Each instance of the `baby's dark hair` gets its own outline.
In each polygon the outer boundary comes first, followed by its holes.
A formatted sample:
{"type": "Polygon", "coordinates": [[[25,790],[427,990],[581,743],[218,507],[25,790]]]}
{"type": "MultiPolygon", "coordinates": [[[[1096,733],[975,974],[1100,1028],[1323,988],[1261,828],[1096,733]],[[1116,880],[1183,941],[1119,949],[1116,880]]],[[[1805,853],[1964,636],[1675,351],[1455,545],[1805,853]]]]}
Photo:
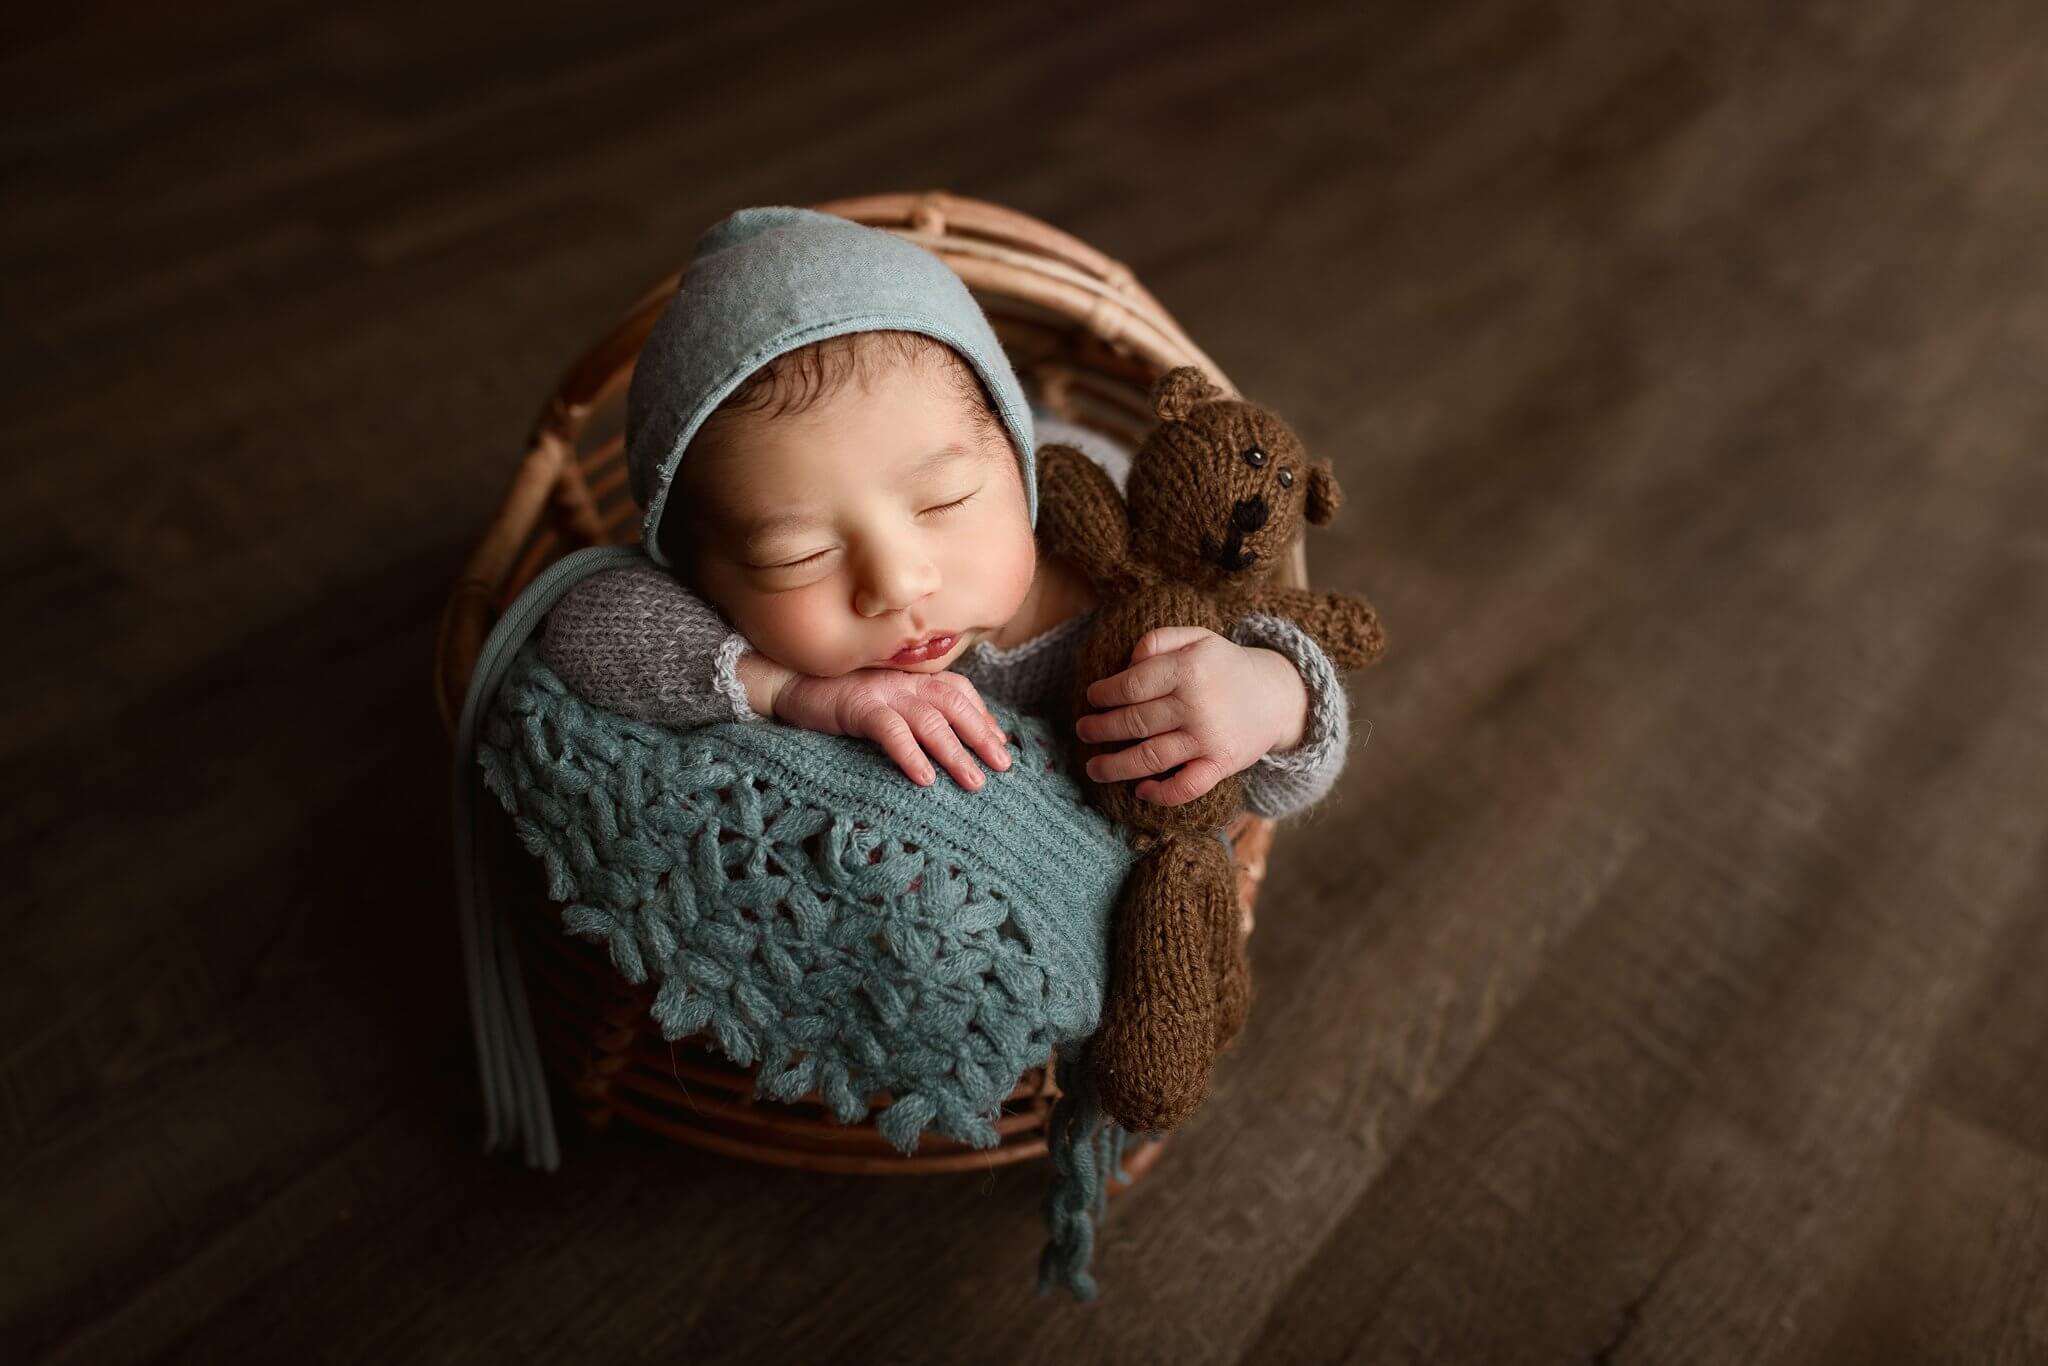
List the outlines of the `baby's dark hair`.
{"type": "MultiPolygon", "coordinates": [[[[903,330],[875,330],[833,336],[779,355],[752,373],[707,417],[692,440],[692,448],[740,415],[779,417],[801,414],[856,380],[865,385],[895,364],[932,365],[952,384],[961,402],[973,412],[983,433],[1021,462],[994,398],[973,367],[951,347],[925,334],[903,330]]],[[[691,463],[687,450],[675,474],[675,485],[657,528],[657,544],[674,573],[688,584],[694,577],[694,556],[689,542],[692,522],[688,485],[691,463]]]]}

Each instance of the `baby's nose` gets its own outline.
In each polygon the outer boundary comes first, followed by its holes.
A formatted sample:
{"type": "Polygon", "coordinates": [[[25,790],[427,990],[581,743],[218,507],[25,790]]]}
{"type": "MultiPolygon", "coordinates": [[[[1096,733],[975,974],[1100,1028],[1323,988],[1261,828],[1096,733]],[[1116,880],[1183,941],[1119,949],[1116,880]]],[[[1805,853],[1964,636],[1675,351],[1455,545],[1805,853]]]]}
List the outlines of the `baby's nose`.
{"type": "Polygon", "coordinates": [[[938,586],[938,568],[928,560],[898,559],[874,564],[856,590],[856,610],[863,616],[881,616],[906,609],[930,595],[938,586]]]}

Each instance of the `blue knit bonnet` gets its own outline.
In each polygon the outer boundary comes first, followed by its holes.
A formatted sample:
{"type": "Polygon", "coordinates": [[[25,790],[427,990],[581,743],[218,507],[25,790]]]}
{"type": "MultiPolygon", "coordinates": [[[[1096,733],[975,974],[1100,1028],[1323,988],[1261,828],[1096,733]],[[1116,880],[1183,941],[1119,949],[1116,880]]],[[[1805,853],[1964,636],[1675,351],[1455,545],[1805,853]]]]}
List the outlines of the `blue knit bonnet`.
{"type": "Polygon", "coordinates": [[[627,391],[626,449],[632,493],[644,511],[643,546],[648,557],[669,568],[656,533],[681,456],[708,416],[755,371],[779,356],[826,338],[878,329],[920,333],[947,345],[966,361],[985,385],[1019,455],[1030,518],[1037,521],[1033,420],[1025,394],[985,315],[959,276],[936,254],[885,230],[796,206],[742,208],[701,234],[675,296],[645,341],[627,391]]]}

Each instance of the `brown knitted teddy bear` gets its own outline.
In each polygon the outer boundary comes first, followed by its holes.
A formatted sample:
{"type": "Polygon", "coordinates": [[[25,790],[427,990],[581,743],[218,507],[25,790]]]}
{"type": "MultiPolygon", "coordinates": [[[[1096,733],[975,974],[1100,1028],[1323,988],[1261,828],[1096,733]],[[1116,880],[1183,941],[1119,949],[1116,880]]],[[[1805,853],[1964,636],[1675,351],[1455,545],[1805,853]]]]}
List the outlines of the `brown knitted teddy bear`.
{"type": "MultiPolygon", "coordinates": [[[[1316,639],[1337,669],[1360,669],[1380,656],[1385,640],[1373,608],[1363,598],[1289,588],[1269,582],[1304,522],[1326,525],[1340,508],[1341,492],[1327,463],[1310,462],[1296,433],[1271,410],[1226,397],[1194,366],[1170,370],[1151,388],[1158,424],[1134,456],[1125,500],[1102,468],[1071,446],[1050,444],[1040,449],[1041,539],[1045,552],[1069,559],[1089,577],[1102,604],[1077,657],[1073,715],[1086,715],[1088,685],[1127,667],[1137,642],[1155,627],[1196,625],[1221,633],[1248,614],[1289,618],[1316,639]]],[[[1114,820],[1136,828],[1141,857],[1125,883],[1115,920],[1107,1000],[1092,1051],[1093,1074],[1107,1112],[1130,1132],[1164,1132],[1189,1117],[1205,1097],[1216,1055],[1242,1028],[1251,996],[1234,869],[1217,833],[1242,810],[1240,784],[1234,776],[1178,807],[1154,805],[1134,796],[1135,782],[1097,783],[1080,773],[1095,803],[1114,820]]],[[[1113,746],[1080,744],[1076,766],[1113,746]]]]}

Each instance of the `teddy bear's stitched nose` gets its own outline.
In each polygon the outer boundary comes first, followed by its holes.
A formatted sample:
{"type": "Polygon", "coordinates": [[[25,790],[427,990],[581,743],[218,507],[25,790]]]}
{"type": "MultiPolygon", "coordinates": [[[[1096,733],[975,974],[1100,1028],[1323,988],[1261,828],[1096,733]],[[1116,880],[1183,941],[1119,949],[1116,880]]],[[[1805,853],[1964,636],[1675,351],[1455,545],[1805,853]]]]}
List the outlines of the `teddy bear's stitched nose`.
{"type": "Polygon", "coordinates": [[[1233,573],[1246,568],[1258,559],[1257,553],[1245,551],[1242,544],[1244,537],[1261,529],[1268,520],[1269,508],[1262,495],[1255,495],[1234,502],[1226,538],[1221,542],[1206,534],[1202,538],[1201,555],[1225,570],[1233,573]]]}

